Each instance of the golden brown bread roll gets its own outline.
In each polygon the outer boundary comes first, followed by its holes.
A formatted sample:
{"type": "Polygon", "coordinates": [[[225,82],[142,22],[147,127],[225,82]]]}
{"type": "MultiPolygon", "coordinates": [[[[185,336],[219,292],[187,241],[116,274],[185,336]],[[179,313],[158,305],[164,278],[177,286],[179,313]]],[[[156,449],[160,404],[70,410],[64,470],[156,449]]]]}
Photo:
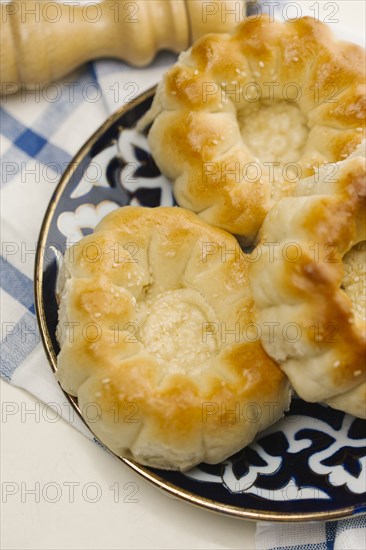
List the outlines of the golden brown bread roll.
{"type": "Polygon", "coordinates": [[[289,403],[289,386],[285,376],[264,351],[256,335],[250,315],[252,300],[247,281],[248,264],[234,237],[221,230],[210,227],[192,213],[179,208],[155,208],[123,207],[106,216],[91,235],[84,238],[66,253],[59,281],[60,300],[58,334],[61,350],[58,357],[57,376],[64,390],[77,397],[86,422],[105,445],[119,455],[130,457],[143,464],[159,468],[184,470],[202,461],[217,463],[250,443],[257,433],[280,418],[289,403]]]}
{"type": "Polygon", "coordinates": [[[258,261],[251,263],[250,278],[256,310],[255,318],[262,328],[262,343],[266,350],[281,366],[298,394],[307,401],[323,401],[334,407],[359,417],[366,418],[366,226],[366,183],[365,144],[363,143],[349,158],[341,162],[323,167],[318,174],[301,182],[294,197],[282,198],[268,214],[260,232],[260,245],[257,251],[258,261]]]}
{"type": "Polygon", "coordinates": [[[198,40],[190,50],[181,55],[176,65],[169,70],[158,88],[151,110],[140,123],[140,128],[154,121],[149,134],[149,143],[154,158],[162,172],[174,182],[174,193],[178,204],[195,212],[204,220],[240,236],[243,243],[253,242],[266,214],[279,198],[292,194],[297,182],[313,173],[313,169],[323,163],[335,162],[346,158],[360,142],[365,124],[365,67],[364,50],[359,46],[337,40],[326,25],[309,17],[284,22],[274,21],[264,16],[247,19],[230,34],[210,34],[198,40]]]}

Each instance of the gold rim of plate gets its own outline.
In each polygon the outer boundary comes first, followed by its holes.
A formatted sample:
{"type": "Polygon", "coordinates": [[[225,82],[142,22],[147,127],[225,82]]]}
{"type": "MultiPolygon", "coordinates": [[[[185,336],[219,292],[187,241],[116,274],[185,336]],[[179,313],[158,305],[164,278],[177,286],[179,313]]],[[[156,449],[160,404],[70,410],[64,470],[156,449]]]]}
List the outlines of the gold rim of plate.
{"type": "MultiPolygon", "coordinates": [[[[50,227],[56,208],[71,177],[83,158],[87,155],[92,147],[103,135],[121,116],[153,96],[156,90],[155,86],[138,97],[133,102],[121,107],[104,122],[100,127],[86,142],[71,161],[69,166],[64,173],[49,204],[41,227],[36,254],[34,284],[36,313],[45,352],[53,372],[57,371],[57,358],[48,329],[46,321],[42,290],[43,284],[44,260],[44,252],[50,227]]],[[[129,459],[120,456],[107,449],[113,455],[148,481],[172,496],[202,508],[218,513],[254,521],[294,522],[315,521],[328,521],[348,517],[354,514],[356,510],[352,506],[332,511],[327,511],[300,513],[286,513],[256,510],[237,507],[222,503],[196,495],[165,480],[145,466],[140,465],[129,459]]],[[[77,403],[77,399],[61,389],[81,419],[92,433],[83,418],[77,403]]],[[[93,434],[96,440],[100,440],[93,434]]]]}

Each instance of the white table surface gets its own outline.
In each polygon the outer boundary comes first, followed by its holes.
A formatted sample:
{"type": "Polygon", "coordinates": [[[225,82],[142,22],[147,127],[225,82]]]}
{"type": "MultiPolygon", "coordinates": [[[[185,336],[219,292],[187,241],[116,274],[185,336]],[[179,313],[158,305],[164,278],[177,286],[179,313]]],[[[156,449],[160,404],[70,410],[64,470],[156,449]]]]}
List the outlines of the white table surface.
{"type": "Polygon", "coordinates": [[[254,549],[255,523],[218,515],[172,498],[162,493],[61,419],[56,422],[51,421],[56,416],[28,393],[1,381],[1,396],[3,404],[13,403],[18,412],[6,418],[1,427],[1,479],[3,491],[1,509],[1,549],[12,549],[56,550],[64,549],[212,549],[231,548],[254,549]],[[13,495],[8,494],[6,503],[4,489],[18,491],[13,495]],[[74,486],[74,499],[70,498],[72,482],[80,484],[74,486]],[[36,495],[26,491],[36,489],[36,495]],[[92,502],[97,496],[101,497],[98,502],[92,502]],[[36,415],[27,412],[35,409],[36,415]],[[58,497],[58,502],[49,502],[58,497]]]}
{"type": "MultiPolygon", "coordinates": [[[[142,549],[254,549],[255,523],[218,515],[171,498],[159,491],[61,419],[53,421],[54,415],[47,412],[47,407],[25,391],[11,386],[1,380],[1,400],[3,405],[11,403],[18,412],[1,420],[1,479],[2,491],[1,514],[1,546],[3,550],[18,549],[50,550],[77,549],[142,549]],[[4,489],[15,493],[6,495],[4,489]],[[97,503],[91,501],[99,496],[97,503]],[[27,411],[37,411],[33,415],[27,411]],[[30,492],[36,488],[36,494],[30,492]]],[[[347,38],[365,37],[365,0],[347,0],[331,3],[337,7],[337,25],[350,29],[347,38]]],[[[320,1],[320,14],[326,3],[320,1]]],[[[315,3],[305,0],[302,5],[315,3]]]]}

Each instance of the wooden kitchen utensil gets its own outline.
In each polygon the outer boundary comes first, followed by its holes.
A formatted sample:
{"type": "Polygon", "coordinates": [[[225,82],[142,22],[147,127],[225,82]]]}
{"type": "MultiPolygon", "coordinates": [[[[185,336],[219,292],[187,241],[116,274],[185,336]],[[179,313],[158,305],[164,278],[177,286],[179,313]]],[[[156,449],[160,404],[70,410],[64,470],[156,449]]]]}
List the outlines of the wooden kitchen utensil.
{"type": "Polygon", "coordinates": [[[245,0],[105,0],[89,2],[13,0],[6,3],[1,3],[0,90],[2,94],[14,93],[21,87],[29,88],[58,79],[86,61],[104,57],[112,57],[122,59],[135,66],[143,66],[149,63],[160,49],[168,49],[178,52],[188,48],[191,43],[206,32],[226,32],[245,18],[246,9],[245,0]]]}

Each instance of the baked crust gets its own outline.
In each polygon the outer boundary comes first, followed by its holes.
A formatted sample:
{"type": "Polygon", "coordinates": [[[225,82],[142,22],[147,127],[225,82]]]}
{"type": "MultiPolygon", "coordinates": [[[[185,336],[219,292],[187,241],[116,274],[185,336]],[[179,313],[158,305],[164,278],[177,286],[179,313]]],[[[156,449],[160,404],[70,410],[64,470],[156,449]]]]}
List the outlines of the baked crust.
{"type": "Polygon", "coordinates": [[[66,253],[59,279],[60,300],[58,334],[61,350],[58,356],[57,376],[62,388],[76,397],[87,423],[105,445],[119,455],[131,457],[140,463],[159,468],[185,470],[200,462],[217,463],[250,443],[257,433],[280,418],[289,403],[290,394],[287,379],[275,363],[264,351],[259,340],[250,333],[252,300],[248,285],[248,262],[233,236],[207,225],[194,214],[179,208],[155,208],[123,207],[106,216],[91,235],[84,238],[66,253]]]}
{"type": "Polygon", "coordinates": [[[281,199],[267,215],[260,233],[260,258],[250,266],[250,279],[256,310],[254,317],[262,327],[262,343],[267,352],[278,361],[298,394],[307,401],[323,401],[334,407],[362,418],[366,417],[365,383],[366,379],[366,307],[366,175],[364,142],[348,159],[322,168],[317,175],[301,182],[295,196],[281,199]]]}
{"type": "Polygon", "coordinates": [[[209,34],[197,41],[189,51],[182,53],[177,63],[166,74],[158,88],[151,110],[140,123],[140,128],[154,121],[149,134],[149,143],[154,158],[160,169],[174,184],[174,192],[178,204],[199,214],[203,220],[238,235],[244,243],[253,242],[266,214],[279,198],[293,194],[297,181],[313,174],[318,165],[345,159],[360,143],[365,125],[365,68],[364,50],[356,45],[336,40],[327,26],[309,17],[285,22],[273,21],[265,15],[247,19],[230,34],[209,34]]]}

